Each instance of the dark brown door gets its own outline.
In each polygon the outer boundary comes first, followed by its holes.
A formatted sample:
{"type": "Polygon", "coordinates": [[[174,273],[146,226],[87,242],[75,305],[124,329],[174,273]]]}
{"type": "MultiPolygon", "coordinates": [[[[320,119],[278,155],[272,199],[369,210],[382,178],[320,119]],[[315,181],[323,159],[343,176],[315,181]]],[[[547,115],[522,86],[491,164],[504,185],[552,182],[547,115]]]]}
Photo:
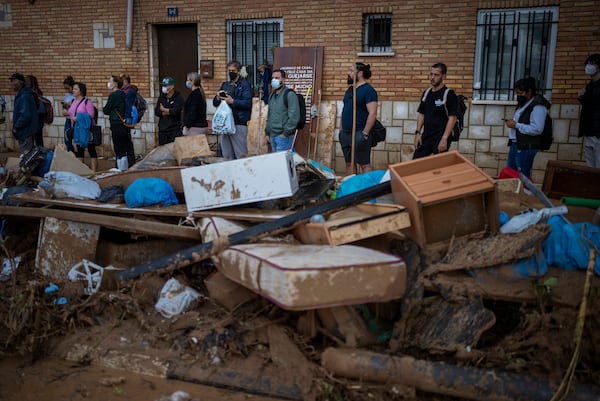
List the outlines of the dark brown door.
{"type": "Polygon", "coordinates": [[[165,76],[170,76],[174,78],[176,82],[175,87],[185,98],[190,93],[185,86],[185,80],[188,72],[198,71],[198,57],[197,24],[179,24],[177,25],[157,25],[158,49],[158,55],[159,83],[165,76]]]}

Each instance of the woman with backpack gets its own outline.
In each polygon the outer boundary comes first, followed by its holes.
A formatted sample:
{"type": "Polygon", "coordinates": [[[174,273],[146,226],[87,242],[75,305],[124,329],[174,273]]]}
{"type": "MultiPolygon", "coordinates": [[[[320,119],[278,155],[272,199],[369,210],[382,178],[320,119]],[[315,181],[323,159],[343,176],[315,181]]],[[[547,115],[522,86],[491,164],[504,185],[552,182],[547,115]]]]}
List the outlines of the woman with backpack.
{"type": "Polygon", "coordinates": [[[36,105],[38,105],[38,109],[39,127],[38,131],[34,134],[34,145],[43,147],[43,129],[44,125],[43,118],[43,107],[40,103],[40,99],[43,95],[43,93],[39,86],[38,81],[36,77],[32,75],[25,75],[25,82],[32,90],[36,101],[36,105]]]}
{"type": "Polygon", "coordinates": [[[93,142],[89,140],[91,130],[91,126],[96,124],[96,112],[92,101],[86,97],[87,93],[87,88],[85,84],[77,81],[73,86],[72,92],[75,97],[68,110],[68,115],[72,123],[72,128],[73,136],[69,135],[72,140],[75,136],[75,130],[80,129],[87,132],[87,136],[88,142],[86,146],[81,146],[76,138],[74,141],[76,149],[75,152],[77,158],[82,162],[84,162],[85,149],[87,148],[91,161],[90,166],[93,171],[97,171],[98,162],[96,148],[93,142]]]}
{"type": "Polygon", "coordinates": [[[506,120],[505,125],[510,128],[508,145],[509,149],[507,163],[507,167],[511,168],[521,173],[530,178],[534,159],[538,151],[542,148],[541,137],[546,121],[546,116],[550,107],[550,103],[541,95],[538,95],[534,77],[529,77],[518,80],[515,84],[514,89],[517,99],[517,104],[513,119],[506,120]]]}

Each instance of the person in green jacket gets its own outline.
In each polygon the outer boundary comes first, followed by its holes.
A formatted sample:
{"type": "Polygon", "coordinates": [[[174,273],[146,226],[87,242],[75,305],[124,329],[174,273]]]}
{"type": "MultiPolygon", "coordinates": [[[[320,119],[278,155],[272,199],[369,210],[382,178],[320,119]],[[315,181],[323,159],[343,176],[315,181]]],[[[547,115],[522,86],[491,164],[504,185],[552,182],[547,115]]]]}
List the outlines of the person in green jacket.
{"type": "Polygon", "coordinates": [[[123,123],[123,117],[125,114],[125,93],[122,91],[123,81],[119,76],[113,75],[107,83],[107,87],[110,91],[107,101],[103,108],[103,113],[109,117],[111,134],[116,160],[116,167],[122,171],[126,171],[134,162],[128,161],[128,154],[134,154],[130,148],[132,142],[130,131],[123,123]]]}
{"type": "Polygon", "coordinates": [[[299,102],[295,92],[285,86],[286,72],[280,69],[277,69],[272,72],[271,86],[273,90],[268,103],[269,108],[268,111],[265,131],[267,143],[271,143],[272,152],[291,150],[293,145],[296,127],[301,117],[299,102]]]}

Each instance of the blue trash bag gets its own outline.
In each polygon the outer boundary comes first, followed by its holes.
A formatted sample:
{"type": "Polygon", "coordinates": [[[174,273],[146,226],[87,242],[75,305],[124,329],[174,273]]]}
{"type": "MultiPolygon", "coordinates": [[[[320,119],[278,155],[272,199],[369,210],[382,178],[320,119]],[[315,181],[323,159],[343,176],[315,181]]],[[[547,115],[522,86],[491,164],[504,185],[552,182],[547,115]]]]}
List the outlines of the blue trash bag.
{"type": "Polygon", "coordinates": [[[169,206],[178,204],[177,198],[171,185],[165,180],[158,178],[138,178],[126,189],[124,197],[126,203],[129,208],[157,205],[169,206]]]}
{"type": "MultiPolygon", "coordinates": [[[[600,248],[600,228],[590,223],[576,223],[568,224],[559,216],[553,216],[547,221],[551,228],[550,234],[544,242],[544,254],[548,265],[570,270],[578,269],[583,270],[587,269],[590,251],[593,243],[596,248],[600,248]]],[[[596,254],[596,259],[594,269],[595,275],[600,275],[600,254],[596,254]]]]}
{"type": "Polygon", "coordinates": [[[337,198],[339,198],[379,184],[382,178],[386,172],[385,170],[375,170],[370,172],[353,176],[349,178],[342,182],[338,189],[337,194],[337,198]]]}

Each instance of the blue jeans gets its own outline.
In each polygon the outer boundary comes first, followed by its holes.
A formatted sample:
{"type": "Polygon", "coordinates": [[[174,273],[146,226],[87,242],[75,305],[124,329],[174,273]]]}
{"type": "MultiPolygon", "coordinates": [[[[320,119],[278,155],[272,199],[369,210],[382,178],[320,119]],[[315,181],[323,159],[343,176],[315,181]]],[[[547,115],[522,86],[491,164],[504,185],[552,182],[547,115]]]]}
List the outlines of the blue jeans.
{"type": "Polygon", "coordinates": [[[531,177],[531,173],[533,162],[538,150],[518,150],[516,141],[513,141],[510,146],[508,156],[507,162],[507,166],[523,174],[529,178],[531,177]]]}
{"type": "Polygon", "coordinates": [[[272,148],[272,152],[284,151],[291,150],[294,138],[293,134],[286,137],[279,135],[270,137],[271,146],[272,148]]]}

